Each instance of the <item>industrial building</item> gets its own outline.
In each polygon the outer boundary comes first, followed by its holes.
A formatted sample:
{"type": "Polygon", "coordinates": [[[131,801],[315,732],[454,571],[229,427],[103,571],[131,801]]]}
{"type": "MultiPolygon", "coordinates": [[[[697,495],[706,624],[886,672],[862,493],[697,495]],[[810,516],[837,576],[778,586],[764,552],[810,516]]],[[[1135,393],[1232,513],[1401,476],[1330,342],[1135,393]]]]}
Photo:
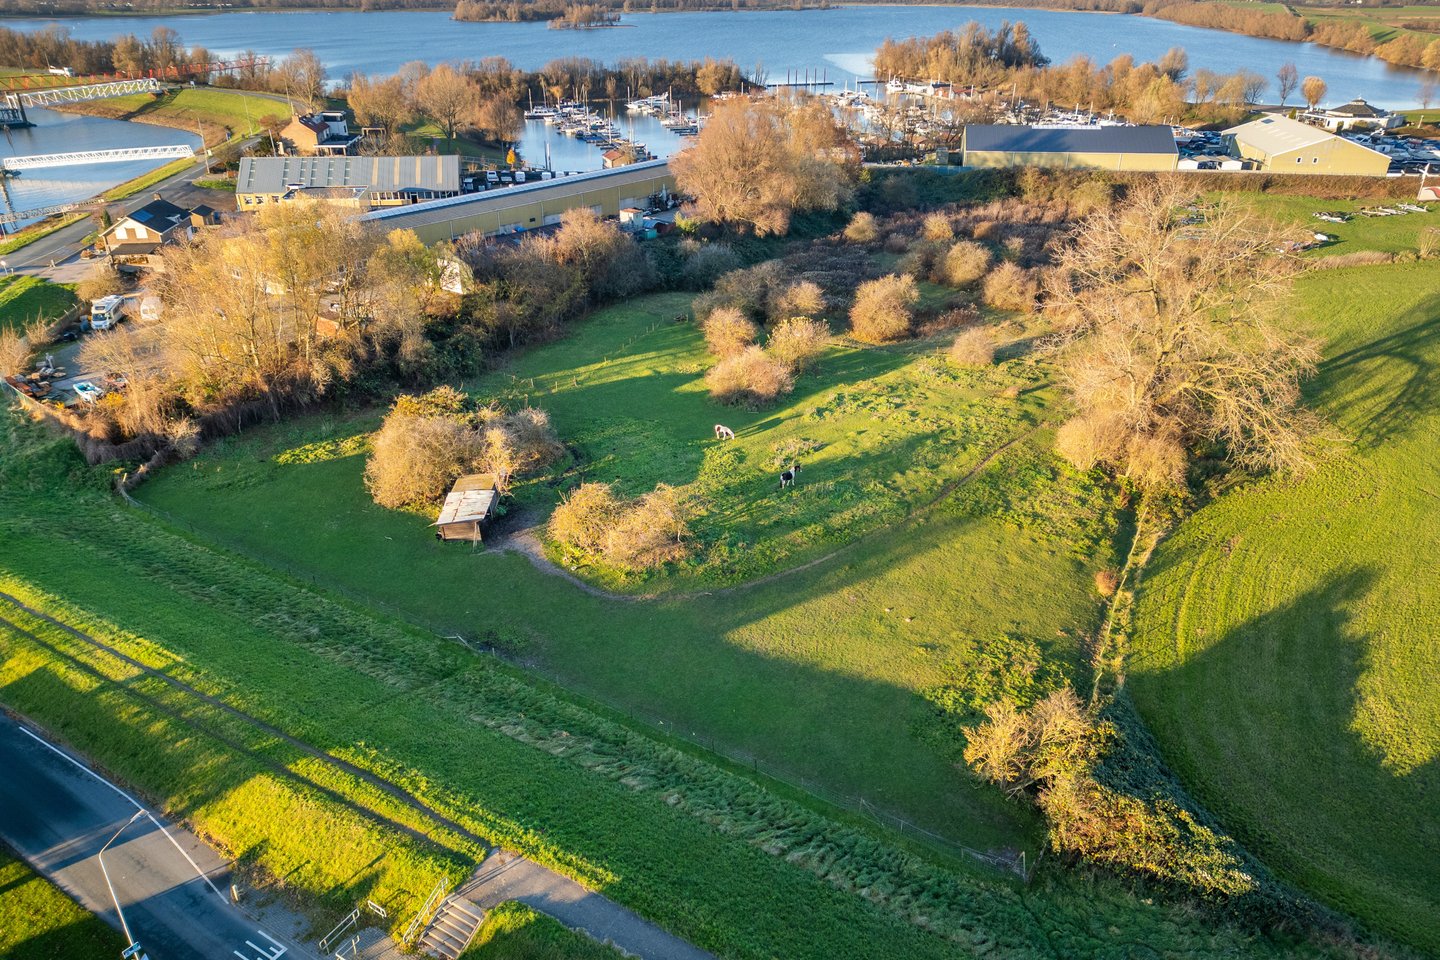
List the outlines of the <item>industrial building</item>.
{"type": "Polygon", "coordinates": [[[1387,155],[1321,129],[1283,116],[1269,115],[1224,131],[1224,139],[1231,155],[1255,162],[1259,170],[1267,172],[1312,175],[1343,175],[1386,176],[1391,162],[1387,155]]]}
{"type": "Polygon", "coordinates": [[[964,166],[980,168],[1034,166],[1122,171],[1167,172],[1176,170],[1178,150],[1172,131],[1167,125],[1129,126],[1046,127],[1022,125],[967,125],[964,129],[962,145],[964,166]]]}
{"type": "Polygon", "coordinates": [[[556,224],[565,210],[586,207],[605,217],[617,217],[624,208],[645,208],[653,196],[667,196],[674,191],[674,180],[667,161],[661,160],[549,180],[399,208],[373,211],[360,218],[387,230],[412,229],[424,243],[434,243],[477,232],[486,235],[512,234],[556,224]]]}
{"type": "Polygon", "coordinates": [[[273,157],[246,157],[241,159],[236,181],[236,204],[240,210],[254,209],[266,204],[307,197],[320,200],[332,200],[367,210],[379,207],[398,206],[458,196],[461,192],[460,157],[449,156],[360,157],[355,156],[273,157]]]}

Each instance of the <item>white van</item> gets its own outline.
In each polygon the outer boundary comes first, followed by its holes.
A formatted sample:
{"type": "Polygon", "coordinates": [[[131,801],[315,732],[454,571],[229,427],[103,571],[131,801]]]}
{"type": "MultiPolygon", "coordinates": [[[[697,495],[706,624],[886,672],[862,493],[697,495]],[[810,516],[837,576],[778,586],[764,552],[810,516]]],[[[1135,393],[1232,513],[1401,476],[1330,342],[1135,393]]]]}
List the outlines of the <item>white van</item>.
{"type": "Polygon", "coordinates": [[[95,300],[92,304],[90,319],[90,325],[93,330],[109,330],[123,319],[125,311],[125,298],[120,295],[111,295],[95,300]]]}

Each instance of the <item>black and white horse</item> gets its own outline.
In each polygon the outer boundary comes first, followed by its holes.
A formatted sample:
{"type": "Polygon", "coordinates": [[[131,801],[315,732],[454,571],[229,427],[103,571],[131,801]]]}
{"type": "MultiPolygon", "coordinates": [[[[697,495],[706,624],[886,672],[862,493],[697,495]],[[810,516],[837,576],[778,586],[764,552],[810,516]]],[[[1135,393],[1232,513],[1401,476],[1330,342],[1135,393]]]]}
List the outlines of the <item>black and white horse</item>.
{"type": "Polygon", "coordinates": [[[735,440],[735,434],[733,430],[722,424],[715,424],[713,429],[717,440],[724,441],[735,440]]]}
{"type": "Polygon", "coordinates": [[[785,489],[793,485],[801,468],[798,462],[780,474],[780,489],[785,489]]]}

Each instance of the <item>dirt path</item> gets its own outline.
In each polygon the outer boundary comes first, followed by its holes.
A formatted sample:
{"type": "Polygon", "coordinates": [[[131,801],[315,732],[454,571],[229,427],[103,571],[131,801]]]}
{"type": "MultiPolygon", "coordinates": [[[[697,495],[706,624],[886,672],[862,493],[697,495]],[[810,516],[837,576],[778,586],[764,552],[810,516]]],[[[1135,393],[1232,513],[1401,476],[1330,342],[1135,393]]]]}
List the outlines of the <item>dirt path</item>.
{"type": "Polygon", "coordinates": [[[701,590],[671,593],[623,594],[601,588],[556,564],[546,556],[535,517],[527,515],[520,517],[516,528],[491,542],[489,548],[497,552],[514,552],[526,557],[537,570],[565,580],[586,594],[600,598],[631,603],[662,601],[682,601],[707,596],[723,596],[748,591],[787,578],[829,562],[856,549],[863,544],[896,531],[928,512],[972,480],[1005,451],[1032,435],[1045,424],[1039,424],[1011,438],[991,451],[967,472],[943,486],[931,499],[911,509],[899,524],[875,529],[827,553],[798,565],[740,584],[701,590]]]}

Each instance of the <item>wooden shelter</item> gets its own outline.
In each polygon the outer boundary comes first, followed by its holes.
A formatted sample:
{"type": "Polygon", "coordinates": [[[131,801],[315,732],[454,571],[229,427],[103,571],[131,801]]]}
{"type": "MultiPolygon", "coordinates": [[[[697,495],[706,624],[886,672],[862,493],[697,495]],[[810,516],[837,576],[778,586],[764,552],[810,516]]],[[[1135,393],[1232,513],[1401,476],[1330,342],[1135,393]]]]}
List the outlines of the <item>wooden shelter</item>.
{"type": "Polygon", "coordinates": [[[461,540],[476,543],[482,540],[482,528],[493,517],[498,496],[494,474],[473,474],[460,477],[446,497],[438,519],[435,523],[437,539],[444,541],[461,540]]]}

